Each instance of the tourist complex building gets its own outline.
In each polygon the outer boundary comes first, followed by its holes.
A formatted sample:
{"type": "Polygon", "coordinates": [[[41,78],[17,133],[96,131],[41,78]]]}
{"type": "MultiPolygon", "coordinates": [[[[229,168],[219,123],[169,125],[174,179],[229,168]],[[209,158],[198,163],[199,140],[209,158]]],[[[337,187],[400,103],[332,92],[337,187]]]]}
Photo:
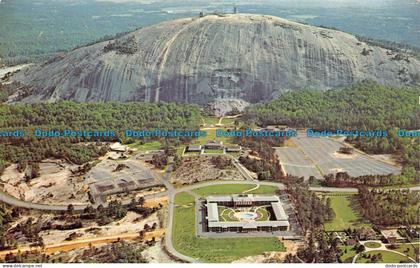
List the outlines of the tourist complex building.
{"type": "Polygon", "coordinates": [[[240,194],[238,195],[208,196],[205,202],[206,210],[207,230],[210,232],[259,232],[288,231],[290,226],[287,215],[278,196],[272,195],[262,195],[240,194]],[[230,210],[230,217],[223,216],[225,210],[230,210]]]}

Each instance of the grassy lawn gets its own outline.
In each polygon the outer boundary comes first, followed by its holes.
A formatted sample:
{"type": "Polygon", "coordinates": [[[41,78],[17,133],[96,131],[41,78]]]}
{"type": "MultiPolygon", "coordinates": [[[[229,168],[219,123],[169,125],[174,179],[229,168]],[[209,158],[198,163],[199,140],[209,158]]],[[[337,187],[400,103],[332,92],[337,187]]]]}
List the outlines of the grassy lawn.
{"type": "Polygon", "coordinates": [[[381,247],[381,244],[376,242],[367,242],[363,244],[365,245],[363,246],[365,246],[369,248],[377,248],[381,247]]]}
{"type": "Polygon", "coordinates": [[[239,219],[233,216],[233,212],[232,209],[229,209],[225,207],[220,207],[219,209],[219,213],[221,221],[239,221],[239,219]]]}
{"type": "Polygon", "coordinates": [[[143,144],[142,145],[140,141],[133,143],[128,145],[130,148],[139,150],[140,151],[158,150],[161,148],[161,144],[159,141],[155,141],[147,142],[143,144]]]}
{"type": "Polygon", "coordinates": [[[331,205],[335,213],[335,217],[332,222],[326,223],[324,225],[324,229],[327,231],[339,231],[344,230],[350,227],[352,228],[365,226],[369,226],[369,224],[363,221],[363,220],[358,214],[352,203],[351,199],[353,195],[352,194],[338,195],[331,194],[327,195],[331,200],[331,205]]]}
{"type": "MultiPolygon", "coordinates": [[[[216,137],[216,129],[206,129],[202,131],[206,131],[207,135],[205,137],[201,136],[196,139],[192,140],[191,143],[192,144],[199,145],[197,144],[203,145],[208,141],[212,141],[223,142],[223,145],[232,145],[232,138],[230,137],[223,137],[225,136],[220,137],[216,137]]],[[[219,128],[222,129],[226,129],[224,128],[219,128]]]]}
{"type": "Polygon", "coordinates": [[[181,192],[175,196],[175,204],[178,205],[182,205],[180,206],[187,205],[191,205],[195,202],[194,197],[187,193],[183,192],[181,192]]]}
{"type": "Polygon", "coordinates": [[[209,154],[223,154],[224,150],[223,152],[223,149],[206,149],[205,148],[204,153],[209,154]]]}
{"type": "Polygon", "coordinates": [[[269,219],[268,211],[264,208],[259,208],[255,211],[258,213],[261,213],[262,215],[262,217],[256,221],[268,221],[269,219]]]}
{"type": "Polygon", "coordinates": [[[235,121],[237,120],[241,120],[238,118],[223,118],[222,120],[222,124],[227,125],[231,125],[233,126],[235,121]]]}
{"type": "MultiPolygon", "coordinates": [[[[195,235],[195,208],[192,203],[190,206],[176,206],[174,213],[173,238],[173,243],[176,250],[183,254],[190,256],[197,259],[202,262],[217,263],[227,263],[243,257],[257,255],[261,254],[268,251],[284,251],[284,246],[277,238],[197,238],[195,235]]],[[[185,205],[188,200],[192,200],[194,197],[188,198],[184,192],[176,195],[175,201],[179,200],[182,203],[176,203],[176,205],[185,205]]]]}
{"type": "Polygon", "coordinates": [[[278,188],[278,187],[266,185],[261,185],[259,188],[248,193],[255,194],[274,194],[278,188]]]}
{"type": "Polygon", "coordinates": [[[238,152],[227,152],[226,155],[228,155],[234,158],[238,158],[240,155],[240,153],[238,152]]]}
{"type": "Polygon", "coordinates": [[[397,248],[392,250],[400,252],[409,256],[414,259],[416,259],[416,255],[414,251],[414,247],[415,248],[419,249],[420,244],[402,244],[397,246],[399,247],[397,248]]]}
{"type": "Polygon", "coordinates": [[[357,253],[356,252],[353,248],[353,246],[339,246],[339,247],[342,251],[342,256],[341,254],[340,259],[342,263],[351,263],[354,257],[357,253]]]}
{"type": "MultiPolygon", "coordinates": [[[[255,188],[256,185],[252,184],[226,184],[222,185],[215,185],[198,188],[192,191],[202,196],[206,196],[216,194],[231,194],[242,193],[245,191],[255,188]]],[[[262,185],[264,186],[261,186],[257,189],[253,191],[246,193],[259,194],[266,194],[275,193],[277,187],[272,186],[268,186],[262,185]]]]}
{"type": "Polygon", "coordinates": [[[218,124],[218,123],[220,119],[219,117],[205,116],[206,117],[202,117],[202,118],[205,123],[205,124],[209,125],[211,124],[213,125],[218,124]]]}
{"type": "Polygon", "coordinates": [[[373,250],[375,251],[370,251],[362,254],[357,258],[356,263],[366,263],[371,260],[365,256],[370,255],[374,255],[380,253],[382,254],[382,261],[379,261],[379,263],[400,263],[401,261],[408,262],[412,262],[407,257],[400,255],[396,253],[380,250],[373,250]]]}

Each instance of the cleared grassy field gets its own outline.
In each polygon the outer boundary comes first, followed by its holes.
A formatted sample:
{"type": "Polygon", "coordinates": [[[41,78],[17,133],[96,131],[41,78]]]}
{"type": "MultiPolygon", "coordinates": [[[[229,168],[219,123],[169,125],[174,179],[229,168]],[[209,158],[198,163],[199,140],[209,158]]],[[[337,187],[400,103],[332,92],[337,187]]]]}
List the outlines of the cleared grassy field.
{"type": "Polygon", "coordinates": [[[257,194],[274,194],[278,188],[274,186],[262,185],[259,188],[248,193],[257,194]]]}
{"type": "Polygon", "coordinates": [[[223,152],[223,149],[206,149],[205,148],[204,153],[209,154],[223,154],[224,150],[223,152]]]}
{"type": "Polygon", "coordinates": [[[216,194],[233,194],[242,193],[246,191],[249,191],[249,192],[246,193],[255,194],[270,194],[274,193],[277,189],[277,187],[271,186],[264,186],[266,185],[260,186],[258,189],[251,191],[248,190],[254,189],[256,185],[252,184],[226,184],[224,185],[213,185],[195,189],[192,191],[202,196],[206,196],[216,194]]]}
{"type": "Polygon", "coordinates": [[[416,256],[416,254],[414,248],[417,248],[418,251],[420,246],[419,244],[400,244],[396,249],[392,249],[392,250],[400,252],[409,256],[414,259],[418,259],[418,257],[419,255],[416,256]]]}
{"type": "Polygon", "coordinates": [[[130,148],[139,150],[140,151],[158,150],[161,149],[161,144],[159,141],[155,141],[147,142],[143,144],[142,145],[140,141],[133,143],[128,145],[130,148]]]}
{"type": "Polygon", "coordinates": [[[331,200],[331,205],[335,213],[335,217],[332,222],[326,223],[324,225],[324,229],[327,231],[339,231],[347,229],[350,227],[352,228],[366,226],[370,225],[366,222],[359,216],[357,211],[351,201],[352,194],[348,194],[338,195],[330,194],[332,195],[327,195],[331,200]]]}
{"type": "Polygon", "coordinates": [[[175,196],[175,204],[178,205],[192,205],[195,201],[193,196],[187,193],[183,192],[181,192],[175,196]]]}
{"type": "Polygon", "coordinates": [[[357,253],[356,252],[353,248],[353,246],[339,246],[339,247],[342,251],[342,253],[340,257],[341,262],[344,263],[351,263],[354,257],[357,253]]]}
{"type": "MultiPolygon", "coordinates": [[[[201,136],[196,139],[192,140],[191,144],[198,144],[203,145],[208,141],[212,141],[223,142],[224,145],[232,145],[232,138],[230,137],[223,137],[225,136],[220,137],[216,137],[216,129],[214,128],[210,128],[212,129],[202,129],[202,131],[206,131],[207,135],[205,137],[201,136]]],[[[219,128],[222,129],[226,129],[224,128],[219,128]]]]}
{"type": "Polygon", "coordinates": [[[185,206],[194,197],[188,198],[186,193],[179,193],[175,198],[176,205],[174,213],[173,238],[173,242],[175,249],[181,253],[197,259],[202,262],[215,263],[228,263],[243,257],[257,255],[261,254],[268,251],[284,251],[284,245],[276,238],[197,238],[195,235],[195,208],[193,204],[185,206]]]}
{"type": "Polygon", "coordinates": [[[219,117],[205,116],[206,117],[202,117],[203,122],[208,125],[213,125],[218,124],[218,123],[220,119],[219,117]]]}
{"type": "Polygon", "coordinates": [[[234,125],[234,122],[237,120],[239,120],[239,118],[223,118],[222,120],[222,124],[227,125],[234,125]]]}
{"type": "MultiPolygon", "coordinates": [[[[363,254],[365,255],[363,256],[369,255],[371,256],[380,253],[382,254],[382,260],[377,262],[380,263],[400,263],[401,261],[408,262],[412,262],[411,260],[406,257],[393,252],[386,251],[380,250],[373,250],[363,254]]],[[[356,259],[356,263],[366,263],[371,260],[370,259],[362,256],[362,254],[356,259]]]]}

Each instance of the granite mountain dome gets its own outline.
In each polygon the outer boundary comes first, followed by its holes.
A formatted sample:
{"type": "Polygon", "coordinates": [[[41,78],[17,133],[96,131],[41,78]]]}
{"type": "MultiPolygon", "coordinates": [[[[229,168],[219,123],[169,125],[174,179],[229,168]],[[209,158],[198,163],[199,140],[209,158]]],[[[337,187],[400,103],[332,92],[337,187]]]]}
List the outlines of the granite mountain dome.
{"type": "Polygon", "coordinates": [[[245,14],[232,14],[228,15],[212,15],[168,21],[140,29],[115,39],[76,49],[41,65],[32,66],[14,75],[11,79],[29,85],[30,95],[23,98],[23,102],[55,101],[63,99],[81,102],[90,101],[171,101],[204,104],[217,99],[237,99],[254,102],[270,99],[279,92],[300,88],[317,88],[322,89],[340,87],[365,79],[373,80],[386,85],[397,86],[419,83],[420,64],[417,59],[397,52],[370,45],[360,41],[352,35],[338,31],[306,25],[270,16],[245,14]]]}

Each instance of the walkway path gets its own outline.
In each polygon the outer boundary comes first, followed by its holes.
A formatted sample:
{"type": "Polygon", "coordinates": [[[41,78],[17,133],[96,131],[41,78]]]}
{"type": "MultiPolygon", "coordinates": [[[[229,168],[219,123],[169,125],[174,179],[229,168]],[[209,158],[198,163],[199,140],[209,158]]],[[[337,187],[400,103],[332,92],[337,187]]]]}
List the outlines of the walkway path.
{"type": "Polygon", "coordinates": [[[388,249],[386,246],[387,245],[381,242],[383,241],[377,240],[369,240],[367,241],[359,241],[360,243],[364,245],[369,242],[374,242],[379,244],[382,246],[375,248],[365,247],[365,251],[355,255],[352,261],[352,263],[356,263],[357,259],[361,254],[368,253],[372,251],[379,251],[377,250],[390,252],[406,257],[415,263],[416,261],[411,257],[407,255],[397,251],[388,249]]]}

